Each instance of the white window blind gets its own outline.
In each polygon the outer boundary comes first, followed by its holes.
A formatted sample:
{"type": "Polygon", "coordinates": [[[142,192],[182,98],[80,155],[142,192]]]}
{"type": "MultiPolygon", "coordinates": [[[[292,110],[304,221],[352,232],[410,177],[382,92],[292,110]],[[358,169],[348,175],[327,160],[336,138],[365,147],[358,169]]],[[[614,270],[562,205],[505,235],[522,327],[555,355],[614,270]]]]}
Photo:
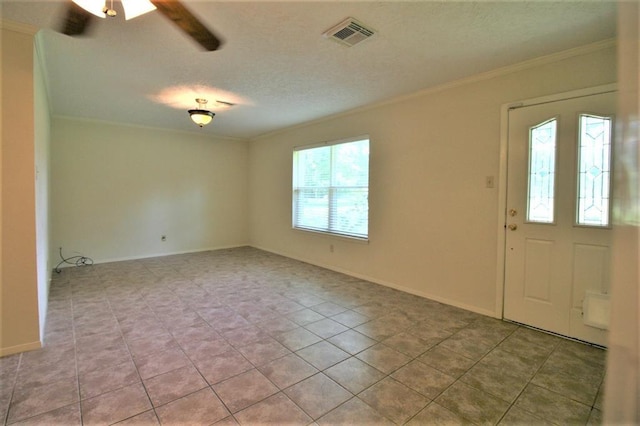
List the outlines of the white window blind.
{"type": "Polygon", "coordinates": [[[368,239],[368,193],[369,171],[369,137],[363,137],[356,140],[341,141],[317,146],[295,148],[293,156],[293,228],[330,233],[364,239],[368,239]]]}

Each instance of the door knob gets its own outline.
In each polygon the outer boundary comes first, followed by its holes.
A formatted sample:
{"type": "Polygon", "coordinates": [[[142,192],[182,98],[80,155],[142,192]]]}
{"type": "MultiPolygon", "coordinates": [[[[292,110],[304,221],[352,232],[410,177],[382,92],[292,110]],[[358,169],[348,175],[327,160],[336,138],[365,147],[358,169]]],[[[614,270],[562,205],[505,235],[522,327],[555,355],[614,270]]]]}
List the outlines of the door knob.
{"type": "Polygon", "coordinates": [[[514,231],[516,230],[518,226],[516,225],[518,224],[512,223],[508,225],[509,230],[514,231]]]}

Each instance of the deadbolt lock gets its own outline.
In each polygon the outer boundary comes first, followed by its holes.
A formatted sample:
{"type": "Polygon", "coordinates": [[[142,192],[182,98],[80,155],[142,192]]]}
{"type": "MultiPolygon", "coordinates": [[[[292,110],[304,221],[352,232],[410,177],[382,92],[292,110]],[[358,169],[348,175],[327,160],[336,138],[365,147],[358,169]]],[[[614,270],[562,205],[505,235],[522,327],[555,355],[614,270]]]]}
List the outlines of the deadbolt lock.
{"type": "Polygon", "coordinates": [[[510,209],[508,213],[511,217],[513,217],[517,215],[517,210],[514,209],[510,209]]]}

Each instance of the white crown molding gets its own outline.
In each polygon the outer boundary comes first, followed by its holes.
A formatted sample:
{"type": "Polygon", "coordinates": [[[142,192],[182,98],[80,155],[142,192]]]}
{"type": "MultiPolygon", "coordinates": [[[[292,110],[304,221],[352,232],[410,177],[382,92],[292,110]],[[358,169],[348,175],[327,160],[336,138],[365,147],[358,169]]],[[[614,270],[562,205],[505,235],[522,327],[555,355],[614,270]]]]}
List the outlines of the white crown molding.
{"type": "Polygon", "coordinates": [[[431,87],[406,95],[401,96],[382,101],[318,119],[270,132],[251,138],[251,141],[257,141],[293,130],[335,119],[397,103],[458,87],[507,75],[529,69],[562,61],[570,58],[584,55],[602,50],[608,48],[616,46],[616,39],[607,39],[597,42],[551,54],[510,65],[431,87]]]}
{"type": "Polygon", "coordinates": [[[91,118],[73,116],[57,114],[53,114],[51,119],[68,121],[72,121],[102,125],[129,128],[133,128],[147,130],[152,130],[170,132],[178,134],[195,135],[220,141],[237,142],[249,142],[249,138],[245,138],[215,134],[201,131],[201,129],[187,130],[168,128],[131,123],[126,123],[114,121],[91,118]]]}

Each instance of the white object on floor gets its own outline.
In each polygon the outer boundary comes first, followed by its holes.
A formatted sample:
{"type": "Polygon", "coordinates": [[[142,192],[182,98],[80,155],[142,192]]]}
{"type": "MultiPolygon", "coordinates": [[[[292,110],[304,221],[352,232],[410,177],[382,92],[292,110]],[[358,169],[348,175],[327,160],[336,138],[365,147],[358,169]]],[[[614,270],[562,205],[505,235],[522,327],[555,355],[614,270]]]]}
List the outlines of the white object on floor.
{"type": "Polygon", "coordinates": [[[609,328],[610,314],[610,295],[587,290],[583,302],[583,320],[584,324],[590,326],[606,330],[609,328]]]}

